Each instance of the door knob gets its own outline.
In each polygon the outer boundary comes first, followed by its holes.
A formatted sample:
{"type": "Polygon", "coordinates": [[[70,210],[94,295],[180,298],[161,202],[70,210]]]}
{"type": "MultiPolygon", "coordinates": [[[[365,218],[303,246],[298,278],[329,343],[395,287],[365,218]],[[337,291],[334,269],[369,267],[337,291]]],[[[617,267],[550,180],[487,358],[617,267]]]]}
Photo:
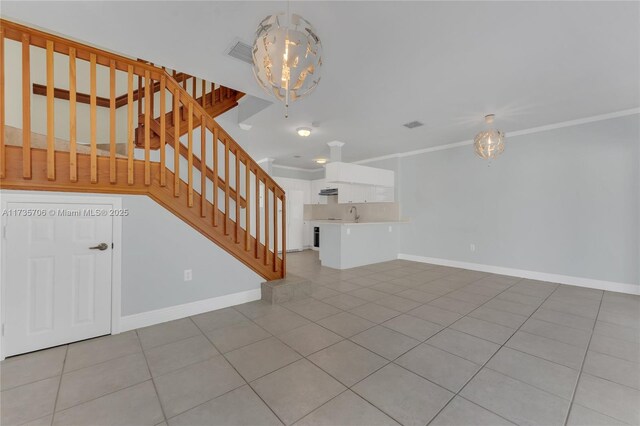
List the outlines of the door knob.
{"type": "Polygon", "coordinates": [[[108,244],[106,243],[101,243],[98,245],[93,247],[89,247],[89,249],[96,250],[96,249],[102,251],[106,250],[108,248],[108,244]]]}

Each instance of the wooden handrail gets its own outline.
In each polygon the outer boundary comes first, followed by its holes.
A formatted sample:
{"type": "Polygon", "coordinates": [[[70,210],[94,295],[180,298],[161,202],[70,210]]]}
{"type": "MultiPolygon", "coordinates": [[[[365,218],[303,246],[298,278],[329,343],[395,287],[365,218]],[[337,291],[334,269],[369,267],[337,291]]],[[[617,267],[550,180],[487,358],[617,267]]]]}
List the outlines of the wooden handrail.
{"type": "MultiPolygon", "coordinates": [[[[70,91],[62,88],[54,88],[54,99],[70,100],[70,91]]],[[[47,96],[47,86],[33,82],[32,87],[33,94],[38,95],[47,96]]],[[[115,97],[115,108],[118,109],[128,104],[128,94],[126,93],[115,97]]],[[[84,104],[90,104],[90,94],[77,92],[76,95],[76,102],[84,104]]],[[[111,100],[108,98],[98,96],[96,99],[96,103],[98,107],[109,108],[111,107],[111,100]]],[[[137,101],[145,96],[145,87],[133,90],[133,100],[137,101]]],[[[156,81],[152,87],[150,92],[155,93],[164,90],[161,86],[160,82],[156,81]]],[[[176,81],[181,81],[192,77],[183,73],[178,73],[176,77],[175,76],[176,81]]]]}
{"type": "Polygon", "coordinates": [[[202,80],[198,86],[195,77],[173,71],[24,26],[0,18],[0,65],[4,68],[6,39],[21,44],[22,83],[5,81],[4,71],[0,79],[0,96],[5,94],[5,83],[21,86],[22,106],[22,131],[19,142],[14,139],[9,145],[5,139],[5,99],[0,100],[0,177],[3,187],[12,188],[96,192],[143,193],[155,199],[266,278],[284,277],[286,270],[286,213],[285,192],[213,118],[211,112],[235,106],[243,94],[221,85],[218,89],[202,80]],[[40,136],[32,136],[30,92],[46,95],[46,132],[44,148],[40,136]],[[55,134],[55,118],[60,118],[55,109],[60,107],[54,99],[69,99],[69,133],[68,150],[61,149],[55,134]],[[32,84],[30,51],[33,45],[45,51],[46,85],[32,84]],[[54,87],[54,63],[55,53],[69,56],[69,90],[54,87]],[[77,143],[77,102],[89,104],[89,147],[77,143]],[[126,126],[126,156],[118,156],[116,148],[116,109],[127,105],[126,126]],[[87,61],[89,68],[89,94],[77,93],[77,60],[87,61]],[[97,107],[109,108],[107,132],[108,151],[101,151],[103,134],[99,135],[97,107]],[[98,98],[98,67],[108,68],[108,98],[98,98]],[[143,143],[143,160],[134,159],[135,126],[139,126],[138,136],[143,143]],[[116,97],[117,71],[127,75],[126,93],[116,97]],[[173,147],[173,171],[167,166],[166,145],[173,147]],[[194,152],[194,131],[197,127],[201,130],[199,152],[194,152]],[[151,157],[151,138],[160,150],[159,160],[151,157]],[[195,187],[194,171],[200,172],[199,193],[195,187]],[[180,160],[186,158],[187,169],[181,172],[180,160]],[[158,116],[154,95],[160,91],[158,116]],[[209,149],[213,158],[213,166],[207,165],[209,149]],[[213,188],[213,199],[209,202],[207,188],[213,188]],[[219,189],[224,192],[223,207],[219,201],[219,189]],[[179,138],[187,133],[186,146],[179,138]],[[219,159],[224,163],[223,178],[221,172],[219,159]],[[172,102],[167,104],[166,95],[172,95],[172,102]],[[134,90],[134,77],[138,77],[138,85],[134,90]],[[222,147],[224,156],[220,158],[218,150],[222,147]],[[191,87],[185,83],[192,77],[191,87]],[[196,97],[199,86],[202,95],[196,97]],[[138,109],[138,120],[135,115],[134,108],[138,109]],[[214,137],[212,145],[207,135],[214,137]]]}
{"type": "MultiPolygon", "coordinates": [[[[185,104],[193,103],[194,114],[206,117],[206,127],[212,132],[217,129],[220,138],[232,142],[234,151],[239,151],[240,155],[246,158],[251,158],[249,155],[216,121],[207,114],[205,109],[192,97],[188,93],[172,76],[165,71],[162,70],[165,74],[169,90],[177,90],[180,96],[180,101],[185,104]]],[[[270,183],[283,193],[285,192],[277,183],[275,180],[271,179],[267,173],[254,160],[250,160],[252,171],[258,170],[269,179],[270,183]]]]}
{"type": "Polygon", "coordinates": [[[0,24],[5,30],[5,38],[20,42],[22,42],[25,35],[27,38],[27,42],[31,45],[46,49],[46,42],[51,40],[54,44],[54,52],[69,56],[69,49],[75,49],[77,59],[81,59],[86,61],[90,61],[90,56],[95,55],[97,59],[97,64],[105,67],[109,67],[110,61],[114,59],[116,69],[124,72],[128,72],[128,66],[133,66],[133,72],[137,75],[143,76],[145,71],[149,71],[153,79],[159,79],[164,71],[160,68],[117,54],[108,51],[70,40],[32,28],[0,18],[0,24]]]}

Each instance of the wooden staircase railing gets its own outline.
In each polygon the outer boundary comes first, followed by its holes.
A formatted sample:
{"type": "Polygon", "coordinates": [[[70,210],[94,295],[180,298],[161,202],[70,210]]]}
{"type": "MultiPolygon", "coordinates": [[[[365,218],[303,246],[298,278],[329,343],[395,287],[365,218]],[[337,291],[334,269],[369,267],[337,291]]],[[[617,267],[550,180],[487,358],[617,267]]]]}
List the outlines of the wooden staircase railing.
{"type": "Polygon", "coordinates": [[[0,20],[0,186],[4,189],[19,189],[136,194],[148,195],[266,279],[277,279],[286,276],[286,200],[284,191],[212,117],[214,104],[232,100],[232,105],[242,94],[226,88],[214,86],[197,100],[185,88],[186,78],[176,79],[176,75],[156,66],[72,41],[5,20],[0,20]],[[32,111],[31,107],[32,69],[37,62],[30,62],[34,49],[44,51],[46,84],[46,145],[32,146],[32,111]],[[88,153],[78,153],[78,124],[80,120],[77,85],[79,60],[87,63],[89,70],[89,128],[88,153]],[[108,153],[98,149],[98,71],[105,68],[109,83],[108,134],[100,134],[101,138],[108,139],[108,153]],[[19,99],[5,99],[5,83],[20,88],[22,107],[19,140],[8,140],[5,135],[6,106],[19,104],[19,99]],[[68,103],[55,101],[54,61],[57,55],[68,56],[68,103]],[[10,42],[21,51],[20,67],[21,81],[5,81],[6,47],[10,42]],[[55,115],[63,108],[69,108],[69,140],[62,145],[56,138],[55,115]],[[126,90],[126,121],[116,114],[117,89],[126,90]],[[126,155],[117,154],[118,125],[126,130],[126,155]],[[141,111],[142,124],[136,148],[136,124],[134,108],[136,101],[141,111]],[[154,96],[139,96],[134,101],[134,91],[144,89],[144,93],[154,96]],[[158,150],[153,152],[152,145],[157,141],[158,150]],[[135,87],[135,79],[143,83],[135,87]]]}
{"type": "MultiPolygon", "coordinates": [[[[191,94],[191,95],[207,112],[213,118],[218,116],[237,106],[239,101],[245,94],[231,88],[220,85],[216,88],[216,84],[181,72],[167,70],[163,67],[165,71],[170,72],[175,81],[182,84],[183,89],[191,94]]],[[[160,82],[152,80],[151,85],[151,149],[156,150],[160,145],[159,140],[160,136],[159,129],[160,123],[154,112],[155,93],[160,92],[160,82]]],[[[145,116],[142,102],[138,102],[138,126],[136,130],[136,147],[144,148],[145,116]]],[[[185,135],[188,131],[187,107],[181,107],[178,116],[180,120],[178,127],[180,136],[185,135]]],[[[171,124],[168,128],[167,138],[172,144],[174,131],[173,112],[169,110],[165,119],[171,124]]],[[[138,91],[134,91],[134,100],[144,98],[146,92],[144,86],[138,91]]],[[[194,117],[194,127],[200,126],[199,118],[194,117]]],[[[138,78],[138,85],[142,86],[143,78],[138,78]]],[[[149,63],[139,59],[144,63],[149,63]]]]}

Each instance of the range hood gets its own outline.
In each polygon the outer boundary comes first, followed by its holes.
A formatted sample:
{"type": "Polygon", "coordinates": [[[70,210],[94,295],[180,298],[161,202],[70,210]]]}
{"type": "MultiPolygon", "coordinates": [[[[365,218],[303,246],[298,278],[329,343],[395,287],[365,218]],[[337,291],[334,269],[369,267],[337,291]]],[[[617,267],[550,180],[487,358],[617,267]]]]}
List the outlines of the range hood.
{"type": "Polygon", "coordinates": [[[328,188],[326,189],[321,189],[319,193],[320,196],[333,196],[338,195],[338,188],[328,188]]]}

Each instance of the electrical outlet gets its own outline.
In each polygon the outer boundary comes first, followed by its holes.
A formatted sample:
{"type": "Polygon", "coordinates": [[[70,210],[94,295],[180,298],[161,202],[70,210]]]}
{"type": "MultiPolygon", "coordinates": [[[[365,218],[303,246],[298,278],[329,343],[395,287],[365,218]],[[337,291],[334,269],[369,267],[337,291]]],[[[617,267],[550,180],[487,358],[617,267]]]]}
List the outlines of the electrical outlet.
{"type": "Polygon", "coordinates": [[[470,244],[469,248],[471,252],[475,252],[476,250],[476,245],[474,243],[470,243],[470,244]]]}
{"type": "Polygon", "coordinates": [[[188,269],[184,270],[184,281],[192,281],[192,271],[191,269],[188,269]]]}
{"type": "Polygon", "coordinates": [[[392,230],[392,226],[388,226],[388,232],[390,232],[391,234],[392,230]]]}

